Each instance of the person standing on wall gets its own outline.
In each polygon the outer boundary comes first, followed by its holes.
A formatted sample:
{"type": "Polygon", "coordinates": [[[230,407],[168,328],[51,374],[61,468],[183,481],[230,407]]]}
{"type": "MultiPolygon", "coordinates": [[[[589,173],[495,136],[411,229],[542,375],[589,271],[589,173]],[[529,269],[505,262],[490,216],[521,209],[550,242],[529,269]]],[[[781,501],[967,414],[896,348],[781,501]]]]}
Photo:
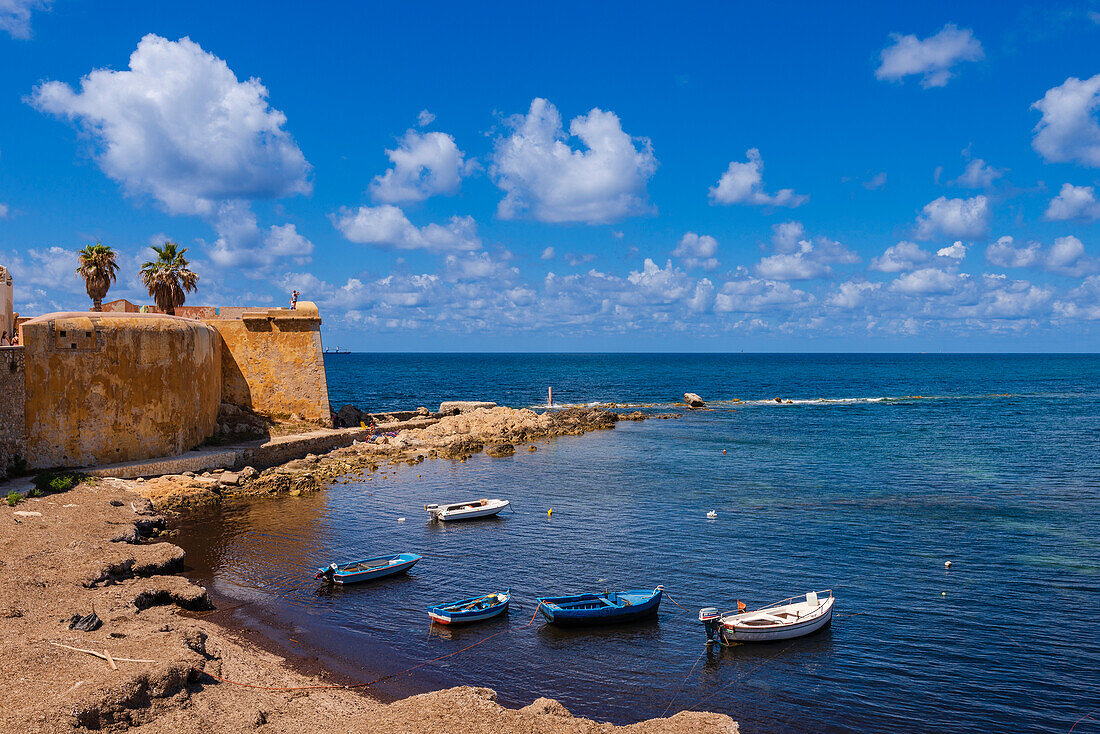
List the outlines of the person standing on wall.
{"type": "Polygon", "coordinates": [[[296,290],[294,290],[290,301],[290,310],[296,310],[296,307],[300,293],[296,290]]]}

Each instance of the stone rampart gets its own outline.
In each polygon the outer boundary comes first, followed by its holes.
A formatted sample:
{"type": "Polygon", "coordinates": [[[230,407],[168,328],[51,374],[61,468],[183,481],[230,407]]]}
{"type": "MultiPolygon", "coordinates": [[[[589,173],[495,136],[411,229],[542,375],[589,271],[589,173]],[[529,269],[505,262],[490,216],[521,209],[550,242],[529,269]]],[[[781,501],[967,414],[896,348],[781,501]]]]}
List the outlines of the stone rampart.
{"type": "Polygon", "coordinates": [[[222,401],[245,407],[266,415],[283,418],[296,414],[301,418],[327,427],[332,425],[320,332],[321,320],[317,307],[311,302],[300,302],[296,310],[280,308],[266,309],[219,309],[219,318],[203,320],[221,335],[223,340],[222,363],[222,401]]]}
{"type": "Polygon", "coordinates": [[[18,468],[27,458],[25,415],[25,347],[0,347],[0,478],[7,476],[11,469],[18,468]]]}
{"type": "Polygon", "coordinates": [[[22,327],[26,358],[26,433],[28,461],[32,467],[82,466],[180,454],[201,443],[214,432],[221,395],[222,342],[215,330],[200,321],[151,314],[74,312],[50,314],[26,321],[22,327]]]}

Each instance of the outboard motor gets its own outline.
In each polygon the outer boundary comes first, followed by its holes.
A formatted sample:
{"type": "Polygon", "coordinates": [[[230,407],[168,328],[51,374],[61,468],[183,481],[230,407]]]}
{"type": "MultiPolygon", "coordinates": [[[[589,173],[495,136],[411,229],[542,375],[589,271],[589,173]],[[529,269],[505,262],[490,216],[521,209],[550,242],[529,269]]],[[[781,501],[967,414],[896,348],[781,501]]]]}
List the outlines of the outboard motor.
{"type": "Polygon", "coordinates": [[[707,638],[707,644],[721,641],[719,636],[721,615],[718,609],[713,607],[700,609],[699,616],[699,620],[704,626],[707,638]]]}
{"type": "Polygon", "coordinates": [[[337,563],[333,563],[324,569],[320,570],[315,574],[315,578],[319,579],[323,578],[331,584],[333,581],[334,575],[338,568],[337,563]]]}

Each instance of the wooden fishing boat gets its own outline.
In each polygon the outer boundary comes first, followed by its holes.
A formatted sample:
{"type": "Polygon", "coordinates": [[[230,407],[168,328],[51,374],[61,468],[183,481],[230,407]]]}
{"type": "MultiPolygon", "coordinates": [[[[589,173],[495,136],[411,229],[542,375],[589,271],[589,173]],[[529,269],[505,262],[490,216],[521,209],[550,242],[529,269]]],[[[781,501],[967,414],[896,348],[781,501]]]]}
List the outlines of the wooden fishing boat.
{"type": "Polygon", "coordinates": [[[444,521],[473,519],[493,516],[510,506],[509,501],[501,499],[481,499],[472,501],[441,505],[435,504],[425,505],[425,509],[432,519],[444,521]]]}
{"type": "Polygon", "coordinates": [[[663,591],[662,585],[652,590],[635,590],[619,592],[590,593],[568,596],[538,598],[538,609],[549,622],[561,625],[577,625],[623,623],[651,617],[657,614],[663,591]]]}
{"type": "Polygon", "coordinates": [[[706,628],[708,643],[717,642],[728,645],[733,642],[763,642],[789,639],[812,634],[830,624],[835,600],[831,590],[810,592],[800,597],[792,597],[772,605],[752,611],[719,612],[717,608],[710,607],[700,611],[699,618],[706,628]]]}
{"type": "Polygon", "coordinates": [[[402,553],[391,555],[375,557],[344,564],[333,563],[317,571],[315,578],[323,578],[334,584],[348,584],[378,579],[405,572],[418,562],[423,557],[412,553],[402,553]]]}
{"type": "Polygon", "coordinates": [[[508,609],[511,594],[509,588],[503,592],[496,592],[477,597],[473,597],[456,602],[432,606],[428,608],[428,614],[433,622],[446,625],[471,623],[484,621],[500,615],[508,609]]]}

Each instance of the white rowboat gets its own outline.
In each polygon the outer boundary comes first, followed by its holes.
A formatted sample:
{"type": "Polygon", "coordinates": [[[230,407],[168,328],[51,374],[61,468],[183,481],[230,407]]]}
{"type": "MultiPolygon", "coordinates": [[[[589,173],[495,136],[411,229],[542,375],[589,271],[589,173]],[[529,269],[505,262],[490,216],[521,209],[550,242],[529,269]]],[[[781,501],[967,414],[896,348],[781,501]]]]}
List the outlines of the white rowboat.
{"type": "Polygon", "coordinates": [[[811,634],[825,627],[831,622],[835,600],[830,589],[822,592],[810,592],[800,597],[793,597],[754,611],[721,613],[715,608],[707,608],[700,611],[699,618],[707,629],[708,641],[729,644],[733,642],[761,642],[790,639],[811,634]]]}
{"type": "Polygon", "coordinates": [[[443,521],[473,519],[494,516],[510,505],[509,501],[501,499],[480,499],[471,501],[444,505],[432,504],[424,506],[431,518],[443,521]]]}

